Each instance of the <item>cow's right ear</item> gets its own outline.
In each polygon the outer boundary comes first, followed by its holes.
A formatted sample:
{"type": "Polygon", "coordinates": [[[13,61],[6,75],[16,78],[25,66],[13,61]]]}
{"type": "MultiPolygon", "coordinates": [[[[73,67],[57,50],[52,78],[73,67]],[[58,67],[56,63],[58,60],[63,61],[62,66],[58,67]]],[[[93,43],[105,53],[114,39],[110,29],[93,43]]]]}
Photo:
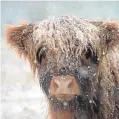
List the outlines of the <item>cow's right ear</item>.
{"type": "Polygon", "coordinates": [[[11,48],[15,49],[16,53],[25,58],[28,59],[32,67],[33,68],[35,57],[35,46],[33,40],[33,29],[34,25],[32,24],[24,24],[26,25],[16,26],[8,26],[6,30],[6,39],[9,46],[11,46],[11,48]]]}
{"type": "Polygon", "coordinates": [[[9,45],[16,50],[18,54],[23,55],[26,57],[27,57],[27,56],[30,52],[33,41],[32,35],[33,33],[33,25],[22,25],[20,26],[8,26],[6,30],[6,38],[8,45],[9,45]]]}

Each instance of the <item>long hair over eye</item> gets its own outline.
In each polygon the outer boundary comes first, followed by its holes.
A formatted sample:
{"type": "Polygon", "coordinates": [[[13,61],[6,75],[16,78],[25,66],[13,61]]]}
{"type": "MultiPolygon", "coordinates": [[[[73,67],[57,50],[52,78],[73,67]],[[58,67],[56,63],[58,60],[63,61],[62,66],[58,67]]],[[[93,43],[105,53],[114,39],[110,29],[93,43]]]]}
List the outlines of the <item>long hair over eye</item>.
{"type": "Polygon", "coordinates": [[[44,47],[40,47],[42,48],[39,48],[36,55],[37,61],[40,65],[43,63],[44,63],[44,61],[46,58],[46,48],[44,47]]]}
{"type": "Polygon", "coordinates": [[[83,63],[84,64],[89,65],[91,61],[92,62],[97,64],[99,62],[97,61],[98,59],[97,55],[92,49],[88,48],[85,50],[84,49],[83,55],[82,53],[81,59],[83,63]]]}

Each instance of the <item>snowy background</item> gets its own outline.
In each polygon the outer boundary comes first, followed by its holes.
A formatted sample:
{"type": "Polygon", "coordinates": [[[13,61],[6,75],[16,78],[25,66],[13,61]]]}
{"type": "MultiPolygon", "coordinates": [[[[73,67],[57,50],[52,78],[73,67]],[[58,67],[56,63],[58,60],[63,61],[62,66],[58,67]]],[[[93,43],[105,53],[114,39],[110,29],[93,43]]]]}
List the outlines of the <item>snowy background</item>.
{"type": "Polygon", "coordinates": [[[27,63],[23,60],[19,59],[17,55],[12,50],[7,47],[4,36],[4,32],[5,30],[6,24],[19,24],[24,20],[30,23],[30,22],[34,22],[42,20],[48,18],[48,17],[66,15],[71,15],[79,17],[83,17],[89,19],[101,20],[102,18],[103,20],[110,19],[119,20],[119,2],[65,2],[35,2],[29,1],[31,2],[14,2],[7,2],[3,1],[5,2],[1,2],[1,37],[2,35],[1,42],[1,47],[2,51],[1,54],[2,58],[1,65],[2,63],[1,70],[2,75],[1,80],[2,78],[1,83],[2,83],[1,88],[1,99],[2,103],[1,108],[2,119],[46,119],[47,117],[47,109],[46,100],[42,92],[39,87],[38,80],[33,79],[33,77],[31,73],[31,71],[27,63]]]}

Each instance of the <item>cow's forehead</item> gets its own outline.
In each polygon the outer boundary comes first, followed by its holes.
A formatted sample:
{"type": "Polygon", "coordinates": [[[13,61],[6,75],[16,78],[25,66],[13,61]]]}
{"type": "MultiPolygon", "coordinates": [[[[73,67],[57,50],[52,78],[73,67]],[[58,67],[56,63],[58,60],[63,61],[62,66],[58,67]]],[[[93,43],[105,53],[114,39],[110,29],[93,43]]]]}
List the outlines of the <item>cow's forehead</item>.
{"type": "Polygon", "coordinates": [[[85,20],[76,18],[74,17],[70,17],[64,16],[62,17],[54,18],[46,20],[39,22],[35,25],[33,29],[34,29],[33,35],[33,39],[36,45],[36,47],[40,47],[38,46],[44,44],[46,45],[50,48],[55,49],[56,47],[62,49],[60,50],[67,49],[67,45],[70,45],[70,47],[75,47],[75,45],[81,46],[80,47],[80,49],[84,49],[88,44],[90,44],[94,47],[98,47],[96,46],[99,45],[99,39],[98,32],[99,32],[98,28],[91,24],[85,20]],[[97,39],[97,42],[94,41],[97,39]]]}

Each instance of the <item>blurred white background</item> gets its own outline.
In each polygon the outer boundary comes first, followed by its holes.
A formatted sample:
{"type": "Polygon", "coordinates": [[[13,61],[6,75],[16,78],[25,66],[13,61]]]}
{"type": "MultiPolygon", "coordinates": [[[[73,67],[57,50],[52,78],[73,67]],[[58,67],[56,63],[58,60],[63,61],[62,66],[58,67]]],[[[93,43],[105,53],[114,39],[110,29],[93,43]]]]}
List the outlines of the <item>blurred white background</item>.
{"type": "Polygon", "coordinates": [[[31,1],[27,2],[20,2],[14,1],[12,2],[2,1],[1,4],[1,52],[2,59],[1,64],[1,75],[2,73],[1,80],[1,99],[2,105],[1,109],[2,119],[46,119],[47,117],[47,106],[44,95],[40,89],[39,85],[38,80],[34,79],[33,78],[31,71],[28,64],[23,60],[19,59],[19,57],[6,45],[5,38],[5,28],[6,24],[10,24],[14,25],[18,24],[24,20],[25,20],[30,23],[30,22],[34,22],[38,21],[54,16],[69,15],[86,18],[86,19],[99,20],[103,20],[110,19],[119,20],[119,2],[89,2],[91,1],[85,2],[60,2],[47,2],[35,2],[31,1]]]}

